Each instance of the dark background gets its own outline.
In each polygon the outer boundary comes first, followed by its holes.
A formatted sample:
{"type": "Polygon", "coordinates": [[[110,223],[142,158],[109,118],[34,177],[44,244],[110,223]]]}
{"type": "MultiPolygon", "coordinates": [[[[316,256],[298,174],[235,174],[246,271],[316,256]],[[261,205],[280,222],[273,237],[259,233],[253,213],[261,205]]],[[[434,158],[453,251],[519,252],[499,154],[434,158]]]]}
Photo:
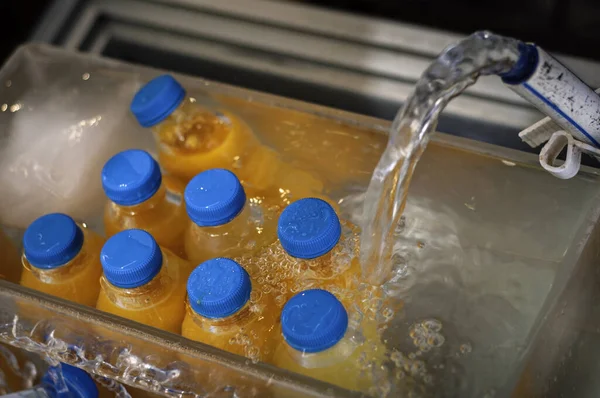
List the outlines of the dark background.
{"type": "MultiPolygon", "coordinates": [[[[497,1],[475,0],[296,0],[296,1],[359,14],[379,17],[390,20],[407,22],[466,34],[481,29],[489,29],[505,35],[517,37],[523,40],[536,42],[548,50],[593,59],[600,59],[600,0],[509,0],[497,1]]],[[[2,60],[20,43],[27,40],[28,36],[50,2],[49,0],[2,0],[0,4],[0,13],[3,22],[0,26],[0,56],[2,60]]]]}

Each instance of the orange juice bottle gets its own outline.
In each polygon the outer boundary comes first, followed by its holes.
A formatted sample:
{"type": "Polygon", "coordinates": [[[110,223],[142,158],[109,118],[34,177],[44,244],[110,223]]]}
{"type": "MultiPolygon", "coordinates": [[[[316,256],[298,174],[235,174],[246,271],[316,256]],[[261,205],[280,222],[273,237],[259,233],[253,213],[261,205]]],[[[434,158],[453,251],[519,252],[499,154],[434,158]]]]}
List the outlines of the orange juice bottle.
{"type": "Polygon", "coordinates": [[[212,169],[201,173],[192,179],[185,189],[184,198],[187,212],[191,221],[185,233],[185,249],[188,259],[194,264],[198,264],[215,257],[234,257],[257,249],[269,243],[275,239],[275,233],[263,228],[260,214],[254,214],[254,209],[247,203],[245,191],[237,177],[230,171],[223,169],[212,169]]]}
{"type": "Polygon", "coordinates": [[[142,127],[152,128],[159,145],[159,162],[171,174],[189,180],[199,173],[212,168],[224,168],[236,172],[251,194],[260,194],[276,201],[289,201],[289,197],[296,198],[317,194],[323,190],[322,182],[307,172],[299,170],[280,160],[276,152],[262,145],[249,126],[233,113],[223,109],[215,110],[201,104],[196,98],[187,96],[184,88],[170,75],[162,75],[150,81],[137,92],[131,103],[131,110],[142,127]]]}
{"type": "Polygon", "coordinates": [[[105,208],[104,221],[106,235],[109,237],[123,230],[135,228],[147,231],[155,238],[160,246],[171,250],[180,256],[184,256],[183,236],[187,223],[187,216],[180,196],[167,190],[163,181],[159,166],[149,153],[142,150],[133,149],[120,152],[107,161],[102,170],[102,186],[109,200],[105,208]]]}
{"type": "Polygon", "coordinates": [[[323,200],[316,198],[304,198],[293,203],[286,207],[279,217],[277,231],[279,242],[285,253],[280,259],[276,260],[278,266],[283,266],[287,271],[289,276],[296,285],[296,290],[304,290],[308,287],[330,288],[334,287],[348,288],[354,276],[361,274],[357,256],[357,247],[355,239],[359,236],[348,229],[343,235],[343,229],[339,219],[332,206],[323,200]]]}
{"type": "Polygon", "coordinates": [[[188,302],[186,314],[182,326],[182,335],[187,338],[208,344],[224,350],[248,357],[255,361],[269,359],[273,354],[272,341],[277,315],[271,306],[267,305],[268,299],[259,292],[254,293],[249,274],[236,262],[227,258],[215,258],[201,264],[191,274],[187,284],[188,302]]]}
{"type": "Polygon", "coordinates": [[[101,279],[101,290],[96,307],[100,310],[124,317],[144,324],[179,334],[185,311],[185,281],[178,276],[179,263],[177,257],[165,250],[161,250],[154,238],[147,232],[139,229],[121,231],[109,239],[103,247],[100,256],[104,273],[101,279]]]}
{"type": "Polygon", "coordinates": [[[23,247],[21,285],[49,294],[82,304],[94,306],[100,289],[99,282],[102,271],[99,255],[104,240],[93,232],[85,228],[80,227],[72,218],[64,214],[55,213],[42,216],[29,225],[25,232],[23,239],[23,247]]]}
{"type": "MultiPolygon", "coordinates": [[[[285,305],[281,314],[281,328],[283,340],[278,344],[273,361],[277,366],[352,390],[366,391],[372,383],[367,372],[361,367],[361,353],[365,357],[373,357],[372,353],[368,352],[364,339],[358,338],[353,329],[349,328],[349,320],[347,311],[342,304],[334,295],[327,291],[318,289],[312,289],[300,293],[292,297],[285,305]]],[[[383,360],[383,352],[380,352],[378,361],[383,360]]]]}

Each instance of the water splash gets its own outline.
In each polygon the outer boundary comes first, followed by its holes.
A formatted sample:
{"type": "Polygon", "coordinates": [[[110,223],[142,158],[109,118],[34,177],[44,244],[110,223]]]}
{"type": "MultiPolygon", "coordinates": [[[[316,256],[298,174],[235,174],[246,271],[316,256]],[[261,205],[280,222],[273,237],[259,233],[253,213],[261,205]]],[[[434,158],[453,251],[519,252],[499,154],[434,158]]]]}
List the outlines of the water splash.
{"type": "Polygon", "coordinates": [[[392,125],[387,146],[374,172],[366,196],[362,214],[375,216],[365,218],[361,236],[361,259],[363,275],[367,275],[370,282],[376,284],[382,284],[388,275],[392,266],[391,258],[394,239],[394,231],[400,220],[404,208],[410,182],[416,165],[427,144],[429,133],[436,128],[439,115],[451,99],[458,95],[475,82],[480,75],[493,75],[508,72],[519,57],[518,45],[519,41],[483,31],[477,32],[455,45],[448,47],[425,71],[417,83],[414,91],[396,117],[392,125]]]}

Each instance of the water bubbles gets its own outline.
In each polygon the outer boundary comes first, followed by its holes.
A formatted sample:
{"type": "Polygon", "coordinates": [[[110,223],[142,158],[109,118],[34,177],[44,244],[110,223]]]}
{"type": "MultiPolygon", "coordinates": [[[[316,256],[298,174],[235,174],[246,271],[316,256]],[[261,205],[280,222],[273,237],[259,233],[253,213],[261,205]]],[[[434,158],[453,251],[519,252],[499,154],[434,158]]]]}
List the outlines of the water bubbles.
{"type": "Polygon", "coordinates": [[[394,311],[393,309],[389,307],[385,307],[381,312],[382,317],[385,319],[385,323],[386,322],[390,321],[393,317],[394,315],[394,311]]]}
{"type": "Polygon", "coordinates": [[[427,371],[426,368],[425,363],[421,360],[413,360],[408,369],[408,370],[412,376],[424,377],[425,376],[427,371]]]}
{"type": "Polygon", "coordinates": [[[286,300],[286,296],[282,295],[280,295],[275,298],[275,303],[276,301],[277,306],[282,307],[285,305],[286,300]]]}
{"type": "Polygon", "coordinates": [[[399,380],[404,380],[406,378],[406,374],[403,370],[399,369],[394,373],[396,380],[401,381],[399,380]]]}
{"type": "Polygon", "coordinates": [[[465,355],[467,355],[471,353],[472,351],[472,347],[470,343],[462,343],[459,348],[460,354],[465,355]]]}
{"type": "Polygon", "coordinates": [[[263,293],[266,294],[270,294],[273,290],[273,288],[269,285],[263,285],[261,288],[263,293]]]}
{"type": "Polygon", "coordinates": [[[260,314],[262,313],[264,309],[264,305],[262,304],[251,304],[249,308],[250,312],[256,314],[260,314]]]}
{"type": "Polygon", "coordinates": [[[441,347],[445,341],[445,337],[441,333],[442,327],[442,323],[435,319],[428,319],[416,323],[411,326],[409,333],[414,345],[422,352],[427,352],[434,348],[441,347]]]}
{"type": "Polygon", "coordinates": [[[244,350],[244,354],[249,358],[255,363],[259,361],[260,359],[260,350],[257,346],[247,345],[244,350]]]}
{"type": "Polygon", "coordinates": [[[397,367],[401,368],[403,367],[404,355],[404,354],[399,351],[394,350],[390,355],[390,359],[394,362],[397,367]]]}
{"type": "Polygon", "coordinates": [[[426,330],[434,332],[437,332],[441,331],[443,326],[441,321],[434,319],[429,319],[422,321],[421,324],[426,330]]]}
{"type": "Polygon", "coordinates": [[[436,334],[431,334],[427,339],[427,343],[429,346],[437,348],[443,345],[445,341],[445,337],[441,334],[435,333],[436,334]]]}

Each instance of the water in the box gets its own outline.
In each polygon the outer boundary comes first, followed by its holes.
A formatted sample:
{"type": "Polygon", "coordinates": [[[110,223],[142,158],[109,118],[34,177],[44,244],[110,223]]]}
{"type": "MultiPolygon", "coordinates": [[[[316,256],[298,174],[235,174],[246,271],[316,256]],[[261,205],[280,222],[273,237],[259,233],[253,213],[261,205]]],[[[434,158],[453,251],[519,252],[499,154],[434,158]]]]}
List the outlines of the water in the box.
{"type": "Polygon", "coordinates": [[[436,125],[439,114],[450,100],[476,81],[479,75],[500,74],[508,71],[519,57],[518,41],[480,32],[448,49],[425,71],[414,92],[394,121],[387,146],[375,170],[366,194],[346,198],[344,212],[357,216],[353,221],[362,226],[361,243],[361,260],[364,279],[382,287],[387,304],[379,303],[380,320],[392,319],[382,326],[384,339],[388,345],[390,362],[384,371],[390,379],[374,380],[374,393],[406,394],[410,396],[496,396],[499,388],[507,385],[511,373],[526,347],[526,342],[553,282],[561,255],[542,249],[538,234],[548,234],[543,216],[554,217],[556,209],[553,204],[544,205],[544,195],[534,191],[525,193],[518,183],[546,186],[548,178],[539,175],[528,180],[514,176],[512,180],[508,169],[517,166],[509,162],[499,172],[465,156],[458,163],[435,151],[428,151],[429,163],[425,170],[418,169],[418,180],[408,191],[415,168],[436,125]],[[470,167],[473,179],[465,181],[463,174],[470,167]],[[501,225],[503,216],[514,225],[501,225]],[[505,187],[497,184],[498,179],[506,178],[505,187]],[[522,212],[523,218],[515,223],[514,216],[522,212]],[[463,206],[453,206],[457,199],[464,201],[463,206]]]}
{"type": "Polygon", "coordinates": [[[487,32],[479,32],[446,50],[425,70],[414,91],[396,117],[391,128],[388,144],[373,174],[365,199],[363,213],[368,216],[363,219],[361,238],[361,257],[364,274],[369,276],[370,281],[377,284],[383,282],[390,272],[394,245],[397,240],[396,233],[405,204],[411,178],[418,161],[429,139],[428,135],[436,129],[438,116],[450,100],[461,93],[481,75],[491,74],[495,75],[509,70],[519,57],[518,41],[491,34],[487,32]]]}

